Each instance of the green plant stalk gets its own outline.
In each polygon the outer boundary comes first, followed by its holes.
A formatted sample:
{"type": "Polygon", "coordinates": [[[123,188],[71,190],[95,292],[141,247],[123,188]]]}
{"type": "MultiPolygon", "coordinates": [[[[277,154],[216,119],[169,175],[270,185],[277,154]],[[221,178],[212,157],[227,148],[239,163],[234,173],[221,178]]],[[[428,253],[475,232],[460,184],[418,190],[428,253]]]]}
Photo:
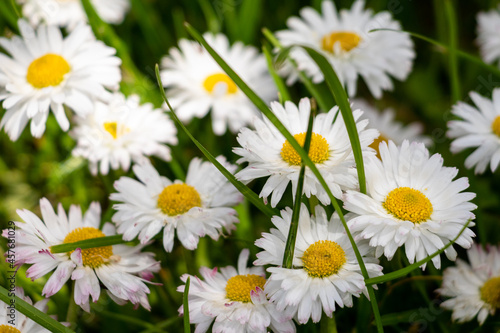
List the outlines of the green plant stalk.
{"type": "Polygon", "coordinates": [[[19,30],[17,24],[18,17],[16,17],[15,13],[12,13],[11,7],[8,3],[4,1],[0,1],[0,15],[5,18],[5,19],[9,24],[11,29],[13,29],[15,33],[19,33],[19,30]]]}
{"type": "Polygon", "coordinates": [[[36,308],[25,301],[16,296],[10,298],[9,291],[2,286],[0,286],[0,300],[8,304],[12,304],[10,300],[15,300],[15,310],[20,312],[29,318],[43,327],[47,329],[51,332],[58,333],[75,333],[74,331],[66,327],[45,313],[36,308]]]}
{"type": "MultiPolygon", "coordinates": [[[[294,68],[298,73],[300,80],[305,85],[307,89],[316,100],[318,104],[323,111],[328,111],[334,105],[328,102],[322,95],[312,81],[307,77],[303,71],[299,71],[297,64],[293,59],[289,59],[289,61],[294,68]]],[[[280,50],[284,49],[276,37],[266,28],[262,29],[264,35],[274,47],[280,50]]]]}
{"type": "Polygon", "coordinates": [[[221,26],[220,28],[219,20],[211,4],[208,0],[198,0],[208,26],[208,30],[213,33],[217,33],[220,32],[221,26]]]}
{"type": "Polygon", "coordinates": [[[171,116],[177,124],[188,136],[198,148],[207,158],[212,164],[214,164],[221,173],[251,202],[260,210],[269,217],[279,214],[276,210],[264,204],[260,198],[247,186],[236,179],[235,176],[220,164],[201,143],[197,140],[193,136],[179,119],[170,104],[163,89],[158,63],[156,66],[156,74],[162,97],[169,108],[171,116]]]}
{"type": "Polygon", "coordinates": [[[98,311],[99,314],[109,318],[117,319],[120,321],[131,324],[143,327],[149,329],[153,332],[163,332],[162,330],[157,328],[152,324],[143,320],[138,319],[130,316],[131,315],[126,315],[114,312],[106,311],[98,311]]]}
{"type": "Polygon", "coordinates": [[[15,2],[15,0],[10,0],[11,5],[15,13],[18,18],[22,18],[23,16],[21,15],[15,2]]]}
{"type": "Polygon", "coordinates": [[[258,30],[257,28],[260,22],[261,14],[263,13],[262,6],[262,0],[242,0],[238,15],[239,24],[238,25],[238,39],[246,43],[250,43],[254,39],[256,35],[258,30]]]}
{"type": "Polygon", "coordinates": [[[190,281],[190,277],[188,277],[186,282],[184,291],[183,296],[183,317],[184,329],[184,333],[189,333],[191,332],[189,315],[189,293],[190,281]]]}
{"type": "MultiPolygon", "coordinates": [[[[458,49],[456,51],[457,56],[467,60],[480,66],[486,70],[499,77],[500,77],[500,69],[494,66],[485,63],[482,59],[478,57],[458,49]]],[[[449,47],[446,45],[440,42],[426,36],[416,33],[408,31],[403,30],[385,29],[373,29],[368,32],[381,31],[390,31],[400,33],[406,33],[413,37],[417,38],[439,47],[444,50],[449,52],[449,47]]]]}
{"type": "Polygon", "coordinates": [[[268,70],[276,85],[280,94],[280,103],[283,103],[282,104],[286,101],[290,101],[291,97],[286,85],[282,79],[277,73],[274,67],[273,61],[271,53],[267,45],[262,46],[262,50],[267,62],[268,70]]]}
{"type": "Polygon", "coordinates": [[[178,160],[174,157],[176,156],[172,156],[172,159],[167,163],[174,174],[176,178],[182,181],[185,181],[186,176],[184,171],[178,160]]]}
{"type": "MultiPolygon", "coordinates": [[[[287,129],[282,125],[278,119],[269,109],[263,100],[252,90],[248,86],[220,56],[218,55],[195,29],[187,23],[185,23],[188,32],[199,42],[203,45],[225,72],[246,95],[254,104],[273,124],[283,135],[301,157],[303,162],[309,167],[320,183],[325,190],[340,218],[350,242],[353,248],[363,276],[366,281],[369,277],[366,268],[356,244],[348,227],[341,209],[336,199],[333,195],[320,172],[304,150],[287,129]]],[[[369,295],[377,325],[378,332],[383,332],[383,328],[381,324],[379,311],[374,292],[372,286],[367,286],[369,295]]]]}
{"type": "Polygon", "coordinates": [[[74,328],[76,328],[76,323],[78,316],[79,307],[77,305],[74,299],[75,289],[75,281],[71,281],[69,284],[71,289],[70,297],[66,317],[66,322],[70,323],[70,325],[74,328]]]}
{"type": "MultiPolygon", "coordinates": [[[[293,267],[293,260],[297,234],[301,207],[305,170],[306,167],[304,163],[302,163],[301,168],[299,174],[297,187],[295,197],[294,207],[292,213],[291,222],[288,234],[284,253],[282,266],[285,268],[292,269],[293,267]]],[[[309,118],[308,125],[304,145],[304,149],[308,154],[312,135],[313,120],[314,118],[313,113],[315,113],[311,110],[309,118]]]]}
{"type": "Polygon", "coordinates": [[[399,278],[405,276],[415,269],[430,261],[434,257],[442,253],[456,241],[467,227],[471,221],[470,219],[462,228],[456,237],[447,244],[441,249],[436,251],[430,255],[420,261],[416,262],[409,266],[399,270],[389,273],[385,274],[382,276],[371,278],[365,281],[366,285],[370,285],[382,283],[399,278]]]}
{"type": "Polygon", "coordinates": [[[113,236],[108,236],[90,239],[69,243],[55,245],[50,248],[50,253],[64,253],[72,251],[77,248],[84,249],[114,245],[128,243],[129,241],[123,240],[122,235],[111,235],[113,236]]]}
{"type": "Polygon", "coordinates": [[[448,25],[449,43],[449,65],[451,86],[452,96],[452,105],[461,99],[460,88],[460,82],[458,68],[456,49],[457,49],[457,26],[456,17],[452,1],[450,0],[444,0],[445,9],[446,17],[448,25]]]}

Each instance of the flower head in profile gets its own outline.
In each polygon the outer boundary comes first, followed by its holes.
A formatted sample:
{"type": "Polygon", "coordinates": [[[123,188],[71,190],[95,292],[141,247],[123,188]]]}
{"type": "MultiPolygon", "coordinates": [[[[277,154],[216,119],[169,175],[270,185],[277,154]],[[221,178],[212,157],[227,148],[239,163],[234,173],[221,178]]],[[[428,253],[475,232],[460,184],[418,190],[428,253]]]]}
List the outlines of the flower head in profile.
{"type": "Polygon", "coordinates": [[[443,280],[442,287],[436,291],[441,295],[450,298],[441,303],[441,307],[453,311],[452,319],[461,323],[463,322],[470,321],[476,317],[481,326],[489,315],[495,315],[496,311],[500,309],[500,248],[497,246],[488,246],[485,251],[480,245],[473,245],[467,252],[469,263],[461,260],[457,260],[456,266],[447,268],[443,274],[443,280]]]}
{"type": "MultiPolygon", "coordinates": [[[[153,272],[157,272],[160,268],[159,263],[153,259],[153,253],[141,253],[143,246],[136,246],[116,245],[90,248],[86,249],[77,248],[66,253],[52,253],[52,246],[108,236],[115,234],[114,226],[108,222],[100,229],[100,218],[101,212],[100,205],[94,201],[83,216],[80,207],[75,205],[71,206],[67,216],[60,203],[56,214],[50,203],[45,197],[39,201],[43,220],[30,211],[25,209],[16,211],[25,222],[15,222],[16,232],[15,236],[16,244],[16,265],[31,264],[26,273],[27,277],[35,280],[53,271],[43,288],[42,295],[49,297],[57,293],[70,278],[75,282],[74,301],[86,311],[90,311],[90,297],[94,303],[99,299],[101,291],[100,282],[107,289],[107,293],[115,302],[122,304],[129,301],[135,305],[141,305],[147,309],[150,309],[147,297],[149,290],[145,283],[147,280],[141,277],[151,277],[153,272]]],[[[7,230],[3,230],[3,236],[7,238],[7,230]]]]}
{"type": "Polygon", "coordinates": [[[500,88],[494,88],[491,100],[484,97],[475,92],[471,92],[470,96],[476,107],[463,102],[459,102],[453,106],[452,113],[460,119],[448,121],[448,129],[447,136],[453,139],[450,150],[454,153],[462,151],[469,148],[477,148],[465,159],[465,164],[466,168],[474,168],[476,174],[483,174],[489,166],[494,173],[500,163],[500,88]]]}
{"type": "MultiPolygon", "coordinates": [[[[295,333],[295,327],[289,314],[276,310],[276,306],[269,302],[263,289],[266,282],[265,273],[263,267],[246,267],[250,252],[246,248],[240,254],[237,268],[229,266],[220,269],[203,267],[199,270],[203,279],[185,274],[180,279],[185,283],[190,277],[190,284],[188,297],[190,322],[196,325],[195,332],[200,333],[208,331],[213,321],[213,332],[228,333],[238,332],[245,333],[266,333],[270,328],[273,332],[286,333],[295,333]]],[[[185,293],[185,285],[181,285],[177,290],[185,293]]],[[[178,312],[183,313],[182,306],[178,312]]]]}
{"type": "MultiPolygon", "coordinates": [[[[41,326],[26,316],[15,308],[15,305],[5,303],[0,300],[0,332],[5,333],[50,333],[50,331],[41,326]],[[11,315],[14,314],[14,320],[11,315]]],[[[30,297],[26,295],[21,287],[16,287],[12,293],[18,297],[42,312],[46,313],[48,309],[48,298],[39,301],[34,304],[30,297]]]]}
{"type": "MultiPolygon", "coordinates": [[[[353,307],[353,296],[358,297],[363,293],[367,295],[364,279],[353,249],[337,213],[328,218],[324,209],[318,205],[315,210],[315,214],[311,216],[306,206],[302,203],[298,224],[298,229],[293,260],[293,268],[286,268],[282,267],[286,243],[292,217],[292,210],[288,208],[281,211],[281,216],[274,216],[271,221],[277,229],[271,229],[271,233],[264,233],[262,238],[258,239],[255,244],[264,250],[257,254],[258,259],[253,264],[258,265],[273,265],[266,270],[271,274],[265,286],[265,291],[276,306],[277,310],[291,312],[301,324],[305,323],[311,318],[313,322],[319,322],[323,312],[330,318],[337,307],[353,307]]],[[[357,246],[365,264],[369,277],[382,276],[382,267],[378,265],[378,260],[374,258],[371,249],[366,241],[357,242],[357,246]]]]}
{"type": "MultiPolygon", "coordinates": [[[[237,138],[242,148],[232,149],[236,154],[241,156],[237,163],[249,162],[248,166],[237,173],[236,177],[245,182],[262,177],[269,176],[259,196],[266,198],[272,193],[271,206],[276,206],[282,197],[289,183],[292,182],[292,193],[295,194],[301,165],[301,157],[275,126],[266,118],[262,120],[255,117],[254,125],[256,130],[243,128],[237,138]]],[[[342,190],[357,188],[358,183],[353,152],[343,118],[337,106],[326,113],[321,113],[315,117],[312,130],[312,136],[309,151],[309,156],[323,176],[334,196],[338,198],[342,197],[342,190]]],[[[311,107],[309,98],[302,98],[297,107],[294,103],[287,101],[283,106],[277,102],[271,102],[272,111],[284,126],[300,144],[304,144],[311,107]]],[[[373,150],[368,147],[379,134],[375,129],[365,130],[368,120],[359,121],[363,111],[355,110],[353,114],[356,124],[363,154],[374,154],[373,150]]],[[[330,200],[325,190],[310,170],[306,168],[304,183],[304,194],[308,197],[315,196],[324,204],[329,204],[330,200]]]]}
{"type": "Polygon", "coordinates": [[[6,111],[0,123],[0,129],[4,127],[11,140],[17,140],[29,121],[31,121],[31,132],[34,137],[41,137],[44,132],[47,118],[51,109],[60,127],[66,132],[70,125],[65,113],[64,106],[68,107],[80,116],[85,116],[93,110],[95,100],[109,98],[110,94],[107,89],[117,89],[121,78],[120,68],[121,60],[114,56],[116,50],[96,40],[89,26],[80,25],[65,38],[57,26],[40,25],[36,31],[23,20],[19,20],[19,28],[23,37],[15,36],[9,39],[0,36],[0,44],[11,56],[0,53],[0,98],[3,102],[2,106],[6,111]]]}
{"type": "MultiPolygon", "coordinates": [[[[404,245],[407,258],[410,263],[421,260],[444,246],[458,235],[467,222],[475,218],[472,212],[476,207],[471,201],[476,195],[470,192],[462,192],[470,186],[466,177],[453,180],[459,171],[455,168],[443,167],[442,155],[436,154],[430,156],[423,143],[410,143],[405,140],[401,146],[397,146],[390,140],[388,144],[383,141],[379,147],[381,159],[370,157],[366,164],[367,194],[354,191],[347,191],[343,199],[345,209],[354,213],[348,222],[349,228],[360,239],[368,239],[371,246],[376,247],[376,256],[385,255],[390,261],[398,248],[404,245]]],[[[467,227],[455,242],[466,249],[472,245],[474,233],[467,227]]],[[[444,252],[451,261],[456,259],[456,252],[451,245],[444,252]]],[[[439,269],[441,262],[439,254],[432,259],[434,266],[439,269]]],[[[469,226],[473,227],[472,221],[469,226]]]]}
{"type": "MultiPolygon", "coordinates": [[[[22,10],[24,16],[29,19],[30,23],[35,26],[43,23],[67,28],[69,30],[73,30],[78,24],[87,22],[87,18],[81,0],[17,0],[18,3],[23,5],[22,10]]],[[[121,23],[130,7],[130,0],[89,0],[101,19],[105,22],[115,24],[121,23]]]]}
{"type": "MultiPolygon", "coordinates": [[[[126,177],[121,177],[114,185],[118,193],[112,193],[109,199],[119,202],[113,206],[117,210],[112,219],[118,226],[118,232],[122,234],[125,240],[131,240],[138,236],[142,244],[146,243],[163,229],[163,244],[166,251],[171,252],[173,248],[175,232],[183,247],[191,250],[196,249],[200,238],[207,235],[216,241],[224,230],[229,231],[235,228],[234,224],[239,221],[233,208],[244,198],[230,182],[209,162],[202,162],[200,158],[195,158],[190,162],[185,183],[179,180],[172,181],[160,175],[151,164],[136,165],[132,168],[139,181],[126,177]]],[[[218,161],[232,173],[237,168],[222,157],[218,157],[218,161]]]]}
{"type": "MultiPolygon", "coordinates": [[[[179,40],[179,48],[172,48],[167,56],[163,58],[161,74],[162,81],[167,90],[167,95],[172,106],[181,120],[187,122],[194,118],[203,118],[211,109],[212,125],[215,134],[220,135],[226,132],[227,126],[234,133],[250,123],[254,116],[258,114],[256,107],[236,85],[202,46],[194,41],[183,39],[179,40]]],[[[225,35],[205,33],[204,37],[211,46],[256,93],[267,102],[278,97],[271,77],[268,72],[265,58],[253,47],[237,42],[231,45],[225,35]]]]}
{"type": "Polygon", "coordinates": [[[109,103],[96,102],[93,113],[83,118],[77,117],[78,126],[74,130],[72,134],[78,142],[76,147],[73,151],[73,155],[88,158],[91,172],[95,175],[98,171],[102,174],[107,174],[110,167],[115,170],[119,168],[128,171],[132,161],[136,163],[146,163],[148,160],[147,156],[156,156],[167,161],[171,160],[170,148],[164,144],[177,144],[176,129],[173,123],[161,109],[153,109],[153,105],[149,103],[139,105],[139,96],[133,95],[127,98],[122,93],[115,93],[109,103]]]}
{"type": "MultiPolygon", "coordinates": [[[[405,80],[411,70],[415,55],[412,42],[407,34],[389,31],[369,31],[373,29],[386,29],[401,30],[400,23],[394,20],[389,12],[385,11],[374,14],[370,9],[364,9],[365,5],[364,1],[358,0],[353,3],[351,9],[338,12],[333,1],[322,1],[322,14],[309,7],[303,8],[300,13],[301,17],[290,17],[287,22],[289,30],[277,31],[277,36],[283,46],[297,45],[306,45],[323,54],[330,62],[350,96],[356,96],[358,78],[361,77],[374,97],[380,98],[383,90],[393,90],[391,76],[399,80],[405,80]]],[[[294,48],[289,55],[297,62],[298,70],[302,70],[316,82],[323,82],[323,76],[319,68],[303,49],[294,48]]],[[[298,78],[296,71],[292,71],[289,78],[290,83],[298,78]]]]}
{"type": "Polygon", "coordinates": [[[485,62],[490,63],[498,62],[500,59],[500,36],[497,31],[500,31],[500,6],[487,12],[479,12],[477,15],[477,32],[478,36],[477,41],[479,45],[481,56],[485,62]]]}

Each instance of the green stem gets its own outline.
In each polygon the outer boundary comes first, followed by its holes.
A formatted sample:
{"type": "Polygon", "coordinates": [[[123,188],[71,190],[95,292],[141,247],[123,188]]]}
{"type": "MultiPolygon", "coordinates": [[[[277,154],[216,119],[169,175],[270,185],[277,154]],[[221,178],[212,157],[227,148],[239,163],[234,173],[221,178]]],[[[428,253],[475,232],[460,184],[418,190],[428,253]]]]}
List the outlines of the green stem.
{"type": "Polygon", "coordinates": [[[74,298],[75,292],[75,281],[72,281],[71,284],[71,296],[70,296],[68,308],[66,318],[66,322],[69,322],[72,328],[76,328],[77,324],[76,323],[77,321],[79,308],[75,302],[74,298]]]}
{"type": "Polygon", "coordinates": [[[449,42],[449,65],[452,95],[452,103],[455,103],[461,99],[460,92],[460,84],[458,68],[457,57],[457,28],[456,17],[452,1],[450,0],[444,0],[446,16],[448,24],[449,42]]]}
{"type": "Polygon", "coordinates": [[[336,324],[335,313],[334,311],[331,318],[327,317],[323,317],[320,322],[320,332],[323,333],[336,333],[338,332],[336,324]]]}
{"type": "Polygon", "coordinates": [[[184,319],[183,317],[184,329],[184,333],[191,333],[190,321],[189,314],[189,293],[190,281],[190,277],[188,277],[186,282],[184,291],[183,296],[183,313],[184,319]]]}

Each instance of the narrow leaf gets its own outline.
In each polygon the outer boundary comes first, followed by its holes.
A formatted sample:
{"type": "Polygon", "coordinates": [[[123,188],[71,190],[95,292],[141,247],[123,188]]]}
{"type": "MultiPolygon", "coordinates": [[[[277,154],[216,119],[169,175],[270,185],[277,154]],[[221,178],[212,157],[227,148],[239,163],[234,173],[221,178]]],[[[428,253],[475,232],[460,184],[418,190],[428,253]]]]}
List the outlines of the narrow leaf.
{"type": "Polygon", "coordinates": [[[264,45],[262,49],[267,62],[268,70],[276,85],[280,94],[280,102],[283,103],[286,101],[291,101],[291,97],[286,85],[282,79],[278,74],[273,63],[271,52],[268,47],[267,45],[264,45]]]}
{"type": "Polygon", "coordinates": [[[370,285],[382,283],[396,279],[405,276],[415,269],[430,261],[434,257],[441,254],[457,240],[467,227],[471,221],[470,219],[462,228],[457,236],[447,244],[441,249],[437,251],[425,258],[417,262],[416,262],[409,266],[399,270],[389,273],[383,275],[378,277],[371,278],[365,281],[366,285],[370,285]]]}
{"type": "Polygon", "coordinates": [[[191,331],[189,313],[189,293],[190,281],[190,277],[188,277],[185,286],[183,297],[183,317],[184,329],[184,333],[190,333],[191,331]]]}
{"type": "Polygon", "coordinates": [[[64,253],[72,251],[77,248],[84,249],[114,245],[128,243],[129,241],[122,240],[123,235],[111,235],[113,236],[108,236],[90,239],[69,243],[55,245],[50,248],[51,253],[64,253]]]}
{"type": "Polygon", "coordinates": [[[75,333],[70,328],[66,327],[45,313],[36,308],[17,296],[11,298],[9,291],[2,286],[0,286],[0,300],[4,302],[9,305],[13,304],[15,306],[15,310],[20,312],[37,323],[51,332],[58,333],[75,333]]]}
{"type": "Polygon", "coordinates": [[[260,210],[269,217],[279,214],[277,211],[264,204],[262,200],[247,186],[235,178],[235,176],[230,172],[197,140],[194,137],[179,119],[170,104],[166,96],[161,79],[158,65],[156,65],[156,74],[162,97],[169,108],[171,112],[170,114],[179,127],[183,130],[198,148],[212,164],[214,164],[221,173],[251,202],[260,210]]]}
{"type": "Polygon", "coordinates": [[[452,103],[455,103],[461,99],[460,88],[460,82],[458,70],[457,56],[456,52],[457,46],[457,25],[455,11],[451,0],[444,0],[445,6],[445,11],[448,25],[449,43],[449,65],[451,86],[452,96],[452,103]]]}

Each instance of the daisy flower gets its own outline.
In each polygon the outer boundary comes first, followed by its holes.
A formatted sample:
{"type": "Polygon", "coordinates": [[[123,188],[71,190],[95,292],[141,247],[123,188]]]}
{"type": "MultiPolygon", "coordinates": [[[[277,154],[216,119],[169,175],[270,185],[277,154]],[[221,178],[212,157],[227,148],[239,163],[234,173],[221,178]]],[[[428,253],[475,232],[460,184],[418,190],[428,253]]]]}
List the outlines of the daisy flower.
{"type": "Polygon", "coordinates": [[[11,39],[0,38],[0,44],[12,57],[0,53],[0,101],[3,100],[3,107],[6,111],[0,123],[0,129],[4,127],[11,140],[17,140],[29,120],[31,120],[31,132],[34,137],[41,137],[45,130],[45,125],[50,108],[61,128],[66,132],[70,126],[63,105],[67,106],[79,115],[84,116],[93,110],[95,99],[103,99],[109,97],[109,93],[106,89],[117,89],[121,79],[120,68],[121,60],[114,56],[116,50],[96,40],[89,26],[80,25],[64,39],[58,27],[42,25],[35,31],[24,20],[18,20],[22,37],[15,36],[11,39]]]}
{"type": "MultiPolygon", "coordinates": [[[[343,199],[345,209],[354,213],[348,224],[351,231],[356,234],[358,239],[369,239],[371,246],[376,247],[376,256],[385,255],[390,261],[398,247],[405,246],[406,255],[410,263],[421,260],[444,246],[458,235],[463,226],[470,220],[476,217],[470,212],[477,207],[469,201],[475,197],[475,193],[461,192],[470,186],[466,177],[453,180],[459,171],[455,168],[443,167],[442,155],[436,154],[430,156],[423,143],[409,143],[406,139],[399,148],[390,140],[388,144],[384,142],[379,145],[381,160],[373,157],[368,159],[366,167],[367,194],[348,190],[343,199]]],[[[474,233],[467,227],[455,243],[467,249],[471,246],[474,233]]],[[[452,246],[444,250],[449,260],[455,260],[456,252],[452,246]]],[[[432,258],[435,268],[440,268],[440,255],[432,258]]],[[[469,226],[473,227],[472,221],[469,226]]]]}
{"type": "Polygon", "coordinates": [[[402,144],[404,140],[423,142],[427,147],[432,142],[429,137],[421,135],[423,128],[421,123],[414,122],[405,126],[404,124],[395,120],[395,111],[389,108],[380,112],[364,100],[360,99],[355,99],[353,102],[353,107],[363,110],[363,114],[361,119],[368,119],[369,122],[367,127],[377,129],[380,133],[379,137],[374,140],[370,147],[377,151],[377,156],[379,156],[378,147],[381,141],[387,142],[390,140],[398,145],[402,144]]]}
{"type": "MultiPolygon", "coordinates": [[[[16,310],[11,304],[7,304],[1,301],[0,302],[0,332],[5,333],[49,333],[51,332],[27,317],[19,311],[16,310]]],[[[46,313],[48,309],[47,302],[48,304],[49,299],[44,299],[39,301],[34,304],[29,296],[25,296],[24,291],[21,287],[16,287],[14,294],[18,297],[39,310],[46,313]]]]}
{"type": "MultiPolygon", "coordinates": [[[[402,30],[399,22],[393,20],[391,14],[386,11],[375,14],[369,9],[364,10],[365,2],[360,0],[354,2],[350,10],[343,10],[338,13],[333,1],[322,1],[322,14],[318,13],[315,9],[308,7],[301,9],[301,18],[295,17],[289,18],[287,22],[288,30],[278,31],[276,35],[283,46],[304,45],[311,47],[325,56],[330,62],[351,97],[356,95],[358,77],[362,77],[373,96],[380,99],[383,90],[393,90],[393,85],[390,76],[400,80],[405,80],[411,70],[415,54],[412,41],[407,34],[388,31],[369,32],[373,29],[385,29],[402,30]]],[[[294,48],[289,55],[298,63],[298,70],[302,70],[317,83],[323,81],[323,76],[319,68],[303,49],[294,48]]],[[[297,73],[292,70],[288,83],[294,82],[297,78],[297,73]]]]}
{"type": "Polygon", "coordinates": [[[450,150],[454,153],[462,151],[468,148],[477,148],[473,153],[469,155],[465,161],[465,167],[470,169],[474,167],[475,174],[480,174],[484,173],[489,164],[491,171],[495,172],[500,162],[500,88],[494,88],[491,100],[481,96],[475,92],[471,92],[470,96],[476,107],[463,102],[459,102],[453,106],[452,113],[460,119],[448,121],[448,127],[447,136],[454,139],[451,144],[450,150]]]}
{"type": "MultiPolygon", "coordinates": [[[[301,164],[300,156],[274,125],[267,118],[262,120],[255,117],[254,125],[256,130],[245,128],[241,130],[237,139],[242,148],[233,148],[234,153],[241,156],[237,163],[249,162],[248,166],[237,173],[236,177],[244,182],[248,182],[256,178],[270,176],[261,191],[260,196],[266,198],[272,193],[271,200],[271,205],[275,207],[284,193],[289,182],[292,181],[292,192],[295,196],[301,164]]],[[[347,131],[341,114],[337,106],[326,113],[321,113],[315,117],[309,152],[309,156],[324,177],[335,197],[340,198],[344,189],[357,189],[358,183],[354,158],[347,131]]],[[[284,107],[277,102],[271,102],[271,109],[281,122],[301,145],[304,144],[311,106],[308,98],[303,98],[299,103],[298,107],[291,102],[286,101],[284,107]]],[[[374,154],[373,150],[368,147],[379,134],[375,129],[365,130],[368,120],[358,121],[363,111],[357,110],[353,114],[356,122],[362,150],[364,154],[374,154]]],[[[304,193],[307,197],[316,196],[325,205],[331,203],[328,195],[312,172],[307,167],[304,182],[304,193]]]]}
{"type": "Polygon", "coordinates": [[[115,93],[109,103],[96,102],[93,113],[84,118],[77,117],[78,126],[74,129],[73,136],[78,142],[77,146],[73,151],[73,155],[83,157],[89,160],[91,173],[96,175],[99,169],[100,173],[107,174],[110,166],[115,170],[120,167],[127,172],[132,160],[136,163],[144,163],[149,161],[146,156],[154,155],[168,162],[171,158],[170,149],[164,143],[177,144],[176,129],[173,123],[161,109],[153,109],[153,105],[149,103],[139,105],[139,96],[133,95],[127,98],[122,93],[115,93]]]}
{"type": "Polygon", "coordinates": [[[497,62],[500,58],[500,37],[498,33],[500,30],[500,6],[499,8],[491,10],[487,12],[479,12],[477,15],[477,20],[478,24],[477,29],[478,37],[477,41],[479,45],[482,58],[485,62],[490,63],[497,62]]]}
{"type": "MultiPolygon", "coordinates": [[[[221,268],[219,273],[217,268],[211,269],[203,267],[199,270],[203,279],[185,274],[180,279],[185,283],[190,276],[190,284],[188,297],[190,322],[196,325],[195,333],[207,332],[214,321],[212,332],[231,333],[236,332],[247,333],[268,332],[268,327],[274,332],[287,333],[295,332],[295,327],[290,315],[277,310],[274,304],[270,303],[263,289],[266,281],[263,267],[246,267],[250,252],[246,248],[240,254],[237,268],[230,266],[221,268]]],[[[185,285],[181,285],[176,289],[180,292],[185,292],[185,285]]],[[[183,315],[183,307],[179,307],[179,313],[183,315]]]]}
{"type": "MultiPolygon", "coordinates": [[[[18,3],[23,5],[22,10],[24,16],[29,19],[30,23],[35,26],[39,25],[42,22],[51,25],[56,25],[61,27],[65,27],[69,30],[73,30],[79,23],[87,22],[87,17],[81,2],[81,0],[17,0],[18,3]]],[[[130,0],[89,0],[101,19],[107,23],[118,24],[122,22],[130,7],[130,0]]]]}
{"type": "Polygon", "coordinates": [[[476,315],[480,326],[484,323],[488,315],[494,315],[496,310],[500,309],[500,248],[497,246],[488,246],[486,251],[479,245],[473,245],[467,252],[470,264],[458,258],[456,267],[449,267],[444,271],[442,287],[436,291],[443,296],[451,298],[441,303],[441,307],[453,311],[452,319],[461,323],[472,320],[476,315]]]}
{"type": "MultiPolygon", "coordinates": [[[[143,245],[163,229],[163,244],[166,251],[171,252],[173,248],[175,230],[179,240],[185,248],[192,250],[197,248],[199,238],[207,235],[216,241],[224,230],[230,231],[235,228],[234,224],[239,222],[235,211],[232,207],[242,201],[243,197],[231,183],[209,162],[202,162],[200,158],[195,158],[190,162],[185,183],[179,180],[172,181],[160,175],[151,164],[136,165],[132,168],[139,181],[126,177],[122,177],[113,184],[118,193],[111,193],[110,200],[121,202],[112,206],[117,211],[111,219],[118,225],[118,230],[125,240],[131,240],[138,236],[143,245]]],[[[224,157],[217,157],[218,161],[226,167],[230,172],[234,172],[237,167],[227,162],[224,157]]]]}
{"type": "MultiPolygon", "coordinates": [[[[304,324],[311,318],[314,323],[320,321],[323,310],[327,316],[331,317],[337,305],[342,308],[354,306],[352,296],[359,297],[362,292],[368,297],[363,277],[353,249],[337,213],[328,218],[324,209],[318,205],[315,209],[315,215],[310,216],[307,207],[302,203],[298,223],[298,229],[293,261],[293,269],[281,267],[292,216],[292,211],[289,207],[281,211],[281,216],[274,216],[271,221],[277,229],[271,229],[271,233],[264,233],[262,238],[258,239],[254,244],[264,250],[258,254],[254,265],[274,265],[266,270],[271,274],[265,286],[265,291],[276,306],[276,310],[290,312],[297,318],[299,323],[304,324]]],[[[382,267],[378,265],[378,261],[370,253],[371,249],[366,241],[356,243],[370,277],[382,276],[382,267]]]]}
{"type": "MultiPolygon", "coordinates": [[[[119,304],[129,301],[136,305],[140,305],[149,310],[150,306],[147,297],[149,290],[145,283],[152,276],[152,272],[159,272],[159,263],[153,259],[153,253],[141,253],[142,246],[115,245],[85,249],[78,248],[66,253],[52,253],[51,248],[56,245],[103,237],[116,234],[113,224],[107,223],[100,230],[100,205],[95,202],[91,204],[87,212],[82,216],[82,212],[79,206],[71,205],[68,216],[60,203],[56,214],[50,203],[45,197],[39,201],[43,220],[28,210],[24,209],[16,212],[25,222],[15,222],[16,232],[16,265],[31,264],[26,273],[27,277],[35,280],[54,270],[43,289],[42,295],[49,297],[57,293],[70,278],[75,282],[74,301],[86,311],[90,311],[89,299],[96,303],[99,298],[101,290],[100,282],[106,287],[109,297],[119,304]]],[[[3,236],[7,238],[7,230],[3,230],[3,236]]]]}
{"type": "MultiPolygon", "coordinates": [[[[171,104],[175,108],[180,119],[185,122],[190,121],[193,117],[202,118],[211,110],[213,132],[218,135],[225,133],[227,126],[234,133],[244,126],[250,123],[253,117],[258,114],[256,107],[226,74],[207,51],[196,41],[181,39],[179,43],[179,49],[172,48],[167,56],[162,59],[161,77],[171,104]]],[[[266,60],[253,46],[246,46],[240,42],[236,42],[231,46],[225,35],[205,33],[204,37],[215,50],[252,89],[265,101],[270,101],[277,98],[275,86],[267,70],[266,60]]]]}

